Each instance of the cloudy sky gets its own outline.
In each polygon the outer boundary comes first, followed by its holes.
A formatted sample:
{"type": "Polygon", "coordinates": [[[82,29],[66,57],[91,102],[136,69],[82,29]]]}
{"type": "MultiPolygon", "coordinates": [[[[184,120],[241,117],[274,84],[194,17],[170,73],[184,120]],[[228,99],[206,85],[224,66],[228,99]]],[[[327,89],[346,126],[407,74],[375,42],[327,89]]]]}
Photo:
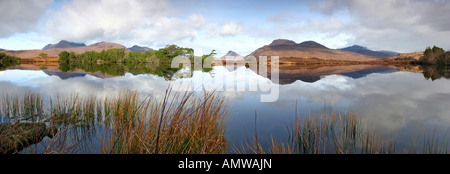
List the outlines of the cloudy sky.
{"type": "Polygon", "coordinates": [[[65,40],[90,44],[102,41],[115,42],[130,47],[134,45],[148,46],[155,49],[171,44],[194,48],[197,53],[208,53],[215,48],[220,56],[232,49],[243,56],[275,39],[282,38],[293,40],[298,43],[303,41],[314,40],[330,48],[340,48],[357,44],[373,50],[389,50],[401,52],[423,51],[427,46],[436,45],[450,50],[450,0],[383,0],[379,1],[359,0],[328,0],[280,1],[250,0],[242,1],[204,0],[15,0],[0,0],[0,48],[16,50],[23,49],[40,49],[49,43],[56,43],[60,40],[65,40]]]}

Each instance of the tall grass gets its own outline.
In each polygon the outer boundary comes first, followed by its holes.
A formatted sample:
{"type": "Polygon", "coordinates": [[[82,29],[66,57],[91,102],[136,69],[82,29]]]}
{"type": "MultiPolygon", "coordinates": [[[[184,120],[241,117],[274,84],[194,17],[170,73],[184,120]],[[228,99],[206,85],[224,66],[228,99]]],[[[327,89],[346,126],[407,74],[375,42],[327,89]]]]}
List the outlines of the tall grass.
{"type": "Polygon", "coordinates": [[[172,89],[168,88],[162,100],[158,102],[148,97],[142,100],[138,100],[135,93],[128,93],[113,101],[108,101],[107,107],[112,107],[112,112],[107,114],[106,118],[115,118],[107,127],[106,135],[101,137],[107,138],[101,142],[106,142],[102,147],[102,153],[122,153],[157,154],[161,153],[166,154],[200,154],[223,153],[226,151],[226,141],[224,133],[225,120],[228,114],[224,98],[217,95],[213,92],[203,92],[200,96],[196,96],[194,92],[172,93],[172,89]]]}
{"type": "Polygon", "coordinates": [[[289,136],[288,140],[282,141],[277,141],[272,137],[269,138],[268,146],[263,148],[261,144],[262,140],[258,142],[256,128],[254,141],[242,144],[234,149],[236,153],[246,153],[263,154],[267,153],[276,154],[390,154],[399,153],[422,154],[448,154],[448,145],[447,133],[443,136],[438,136],[436,130],[431,133],[424,133],[422,138],[416,139],[414,137],[408,146],[408,141],[399,148],[396,138],[383,135],[379,129],[372,128],[370,122],[363,122],[359,115],[355,112],[351,112],[342,114],[331,111],[331,113],[327,113],[314,115],[310,114],[304,117],[300,117],[296,116],[294,123],[288,128],[289,136]]]}
{"type": "MultiPolygon", "coordinates": [[[[91,141],[98,141],[101,145],[101,153],[140,154],[152,153],[157,154],[200,154],[225,153],[227,145],[225,137],[225,122],[228,115],[228,108],[222,95],[218,95],[215,91],[211,92],[174,92],[169,85],[163,98],[155,98],[151,95],[143,96],[134,91],[128,90],[121,91],[116,95],[109,95],[108,97],[82,96],[78,94],[63,95],[59,94],[49,98],[49,106],[44,108],[43,99],[37,94],[27,93],[23,99],[5,94],[1,103],[1,113],[12,118],[42,117],[47,123],[56,127],[60,130],[58,135],[45,143],[43,153],[74,153],[78,151],[77,146],[87,139],[91,141]],[[45,108],[49,111],[44,112],[45,108]]],[[[33,148],[31,152],[36,153],[38,148],[33,148]]],[[[40,121],[35,118],[31,121],[40,121]]],[[[92,152],[97,151],[92,148],[92,152]]]]}
{"type": "Polygon", "coordinates": [[[50,97],[50,118],[51,123],[56,124],[70,124],[78,126],[90,126],[94,125],[97,117],[101,116],[101,113],[99,112],[101,105],[101,101],[94,96],[89,96],[81,97],[77,94],[73,94],[65,95],[58,94],[55,98],[50,97]]]}
{"type": "Polygon", "coordinates": [[[288,128],[289,136],[289,140],[284,142],[278,142],[271,137],[268,148],[264,151],[261,147],[258,151],[254,147],[258,147],[259,141],[255,141],[253,146],[251,143],[244,146],[241,145],[241,151],[237,150],[238,153],[245,153],[248,148],[251,153],[271,153],[294,154],[384,154],[395,153],[395,141],[391,139],[385,139],[379,131],[369,128],[369,126],[363,124],[357,113],[336,114],[334,111],[329,114],[323,113],[325,114],[310,115],[303,117],[296,116],[294,123],[288,128]]]}
{"type": "Polygon", "coordinates": [[[22,98],[18,96],[11,96],[7,94],[3,94],[2,99],[0,103],[0,114],[6,117],[19,121],[29,121],[33,122],[42,121],[45,114],[44,111],[43,98],[37,93],[26,92],[22,98]]]}

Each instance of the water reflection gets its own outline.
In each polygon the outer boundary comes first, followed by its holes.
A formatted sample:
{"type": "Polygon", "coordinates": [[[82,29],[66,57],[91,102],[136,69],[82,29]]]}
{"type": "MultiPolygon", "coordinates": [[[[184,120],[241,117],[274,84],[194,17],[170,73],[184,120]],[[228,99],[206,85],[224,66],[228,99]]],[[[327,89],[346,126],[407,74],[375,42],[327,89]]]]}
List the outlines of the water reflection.
{"type": "Polygon", "coordinates": [[[429,79],[433,80],[433,81],[441,78],[450,79],[450,70],[448,66],[422,66],[424,76],[428,81],[429,79]]]}
{"type": "Polygon", "coordinates": [[[53,69],[44,71],[28,70],[8,70],[0,72],[0,92],[12,94],[20,94],[24,91],[37,91],[43,96],[74,92],[86,95],[94,95],[98,97],[105,97],[112,93],[125,88],[135,89],[143,95],[152,94],[157,98],[161,98],[166,88],[171,84],[175,87],[192,87],[192,83],[199,80],[202,88],[223,89],[237,89],[242,85],[244,90],[224,90],[223,93],[232,105],[232,111],[227,123],[227,137],[230,144],[229,149],[246,142],[249,136],[253,135],[255,110],[258,115],[257,126],[259,136],[268,138],[272,136],[282,141],[288,135],[286,127],[290,125],[294,119],[296,107],[299,113],[304,116],[310,113],[321,113],[325,109],[329,111],[344,112],[355,111],[359,113],[363,120],[368,120],[374,128],[381,130],[386,134],[398,137],[400,141],[410,142],[412,137],[425,131],[440,130],[447,130],[450,126],[450,113],[448,109],[450,105],[450,81],[442,77],[448,78],[448,71],[436,70],[423,68],[424,74],[411,72],[399,71],[389,67],[364,65],[312,67],[305,68],[293,66],[280,66],[280,93],[277,102],[261,103],[258,97],[266,91],[254,90],[249,90],[248,86],[256,79],[261,79],[270,82],[270,77],[266,79],[245,67],[214,67],[207,72],[194,71],[191,78],[168,80],[166,76],[137,71],[119,76],[104,78],[95,75],[96,71],[83,74],[76,70],[72,72],[59,72],[53,69]],[[434,81],[424,79],[425,74],[439,74],[430,76],[434,81]]]}
{"type": "MultiPolygon", "coordinates": [[[[278,71],[279,75],[279,84],[286,85],[284,84],[289,84],[293,83],[298,80],[305,82],[313,83],[321,79],[322,76],[332,75],[335,74],[339,74],[353,78],[360,78],[373,73],[388,73],[397,71],[395,69],[383,66],[369,65],[357,65],[335,66],[311,65],[304,66],[292,65],[282,65],[278,71]]],[[[270,72],[268,77],[270,78],[270,72]]]]}

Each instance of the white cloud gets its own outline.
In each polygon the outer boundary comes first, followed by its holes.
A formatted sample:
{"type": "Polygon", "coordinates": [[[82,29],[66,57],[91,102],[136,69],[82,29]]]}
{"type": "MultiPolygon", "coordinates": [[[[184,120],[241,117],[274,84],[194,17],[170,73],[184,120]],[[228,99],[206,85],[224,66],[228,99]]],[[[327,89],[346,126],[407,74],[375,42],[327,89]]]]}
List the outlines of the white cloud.
{"type": "Polygon", "coordinates": [[[197,35],[197,29],[203,26],[205,19],[200,15],[190,15],[186,18],[173,17],[173,10],[169,2],[165,0],[120,0],[116,1],[104,0],[79,0],[77,1],[68,1],[62,4],[61,8],[56,11],[51,11],[47,13],[48,18],[43,28],[46,33],[53,36],[57,40],[66,39],[71,41],[84,42],[91,40],[97,41],[102,40],[117,42],[123,41],[137,44],[142,43],[147,44],[155,42],[169,43],[175,41],[189,38],[194,39],[197,35]]]}
{"type": "Polygon", "coordinates": [[[0,3],[0,37],[7,37],[15,33],[23,32],[27,32],[33,29],[36,25],[47,6],[52,0],[1,0],[0,3]]]}
{"type": "Polygon", "coordinates": [[[320,43],[330,48],[341,48],[347,45],[347,42],[352,39],[351,33],[346,32],[342,32],[347,26],[347,22],[333,16],[311,20],[313,19],[302,20],[293,17],[289,18],[285,18],[277,15],[266,17],[267,24],[251,26],[244,32],[256,38],[262,38],[266,41],[258,43],[260,47],[270,43],[275,39],[287,39],[292,40],[298,43],[305,41],[312,40],[320,43]]]}
{"type": "Polygon", "coordinates": [[[376,1],[346,0],[324,0],[312,6],[313,10],[317,10],[323,14],[333,16],[340,14],[346,14],[351,18],[351,22],[334,32],[351,33],[354,37],[353,43],[365,43],[369,48],[380,49],[392,49],[406,52],[423,50],[427,46],[435,44],[450,49],[450,43],[446,36],[450,35],[450,12],[450,1],[440,1],[436,0],[432,1],[414,0],[405,1],[403,0],[393,0],[380,2],[376,1]]]}
{"type": "Polygon", "coordinates": [[[119,39],[123,41],[122,43],[128,42],[139,43],[152,43],[158,45],[163,45],[186,39],[192,40],[196,38],[198,34],[197,30],[203,26],[206,21],[202,15],[193,14],[189,16],[185,19],[181,19],[172,17],[160,17],[155,20],[150,20],[138,25],[138,26],[130,31],[129,34],[120,35],[119,39]]]}
{"type": "Polygon", "coordinates": [[[220,24],[212,24],[207,27],[207,32],[212,36],[233,36],[238,34],[242,32],[242,28],[241,24],[235,22],[229,21],[218,25],[220,24]]]}

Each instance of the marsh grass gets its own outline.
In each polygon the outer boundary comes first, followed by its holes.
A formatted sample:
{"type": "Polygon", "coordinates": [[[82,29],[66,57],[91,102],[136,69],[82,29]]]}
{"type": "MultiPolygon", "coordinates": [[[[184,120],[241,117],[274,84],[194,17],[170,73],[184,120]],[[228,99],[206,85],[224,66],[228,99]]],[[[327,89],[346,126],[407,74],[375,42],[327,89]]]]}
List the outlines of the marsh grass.
{"type": "Polygon", "coordinates": [[[93,96],[89,96],[81,97],[77,94],[72,94],[64,96],[59,94],[54,98],[50,97],[50,120],[52,124],[69,124],[77,126],[91,126],[95,124],[95,118],[102,115],[96,113],[100,108],[100,102],[97,98],[93,96]]]}
{"type": "MultiPolygon", "coordinates": [[[[225,137],[225,122],[228,115],[228,109],[223,96],[214,92],[188,92],[174,92],[169,85],[162,99],[156,98],[152,95],[142,96],[134,91],[128,90],[120,91],[117,95],[112,94],[107,97],[84,96],[77,94],[64,95],[60,94],[49,98],[48,112],[44,112],[43,100],[38,94],[26,93],[23,99],[5,94],[1,104],[1,113],[17,120],[24,120],[18,118],[27,118],[31,117],[30,121],[37,122],[44,119],[48,125],[56,126],[59,131],[57,135],[42,143],[28,149],[29,153],[75,153],[82,148],[89,152],[89,147],[80,147],[87,141],[99,141],[101,148],[100,153],[127,154],[196,154],[226,153],[227,145],[225,137]]],[[[92,153],[97,150],[91,149],[92,153]]]]}
{"type": "Polygon", "coordinates": [[[364,122],[356,112],[338,113],[332,111],[329,113],[310,115],[300,117],[296,114],[295,120],[291,126],[288,126],[289,137],[287,141],[278,141],[271,137],[267,140],[269,145],[263,148],[261,142],[263,142],[262,138],[258,141],[257,129],[255,125],[255,134],[253,140],[234,148],[235,153],[272,154],[394,154],[398,153],[421,154],[448,154],[448,147],[447,130],[443,136],[435,129],[432,133],[428,132],[423,133],[423,137],[417,138],[412,138],[411,143],[405,142],[400,149],[396,138],[383,135],[381,130],[372,127],[370,121],[364,122]]]}
{"type": "MultiPolygon", "coordinates": [[[[28,147],[28,148],[24,149],[21,153],[26,154],[73,154],[78,153],[81,148],[84,148],[80,145],[83,141],[77,136],[73,136],[72,131],[77,129],[77,127],[69,126],[62,126],[56,129],[60,130],[51,138],[47,137],[46,136],[46,140],[28,147]]],[[[83,136],[87,136],[87,134],[93,130],[89,128],[89,131],[85,131],[83,136]]]]}
{"type": "MultiPolygon", "coordinates": [[[[237,153],[246,153],[263,154],[267,153],[274,154],[391,154],[396,153],[396,142],[395,138],[383,136],[380,130],[375,129],[370,127],[370,122],[363,122],[357,113],[352,112],[341,114],[332,111],[327,114],[308,115],[302,117],[296,116],[292,125],[288,127],[288,131],[289,137],[287,141],[278,141],[271,137],[268,141],[268,146],[262,149],[261,141],[257,141],[257,132],[253,141],[249,141],[245,144],[241,144],[240,147],[235,147],[234,151],[237,153]]],[[[430,147],[429,151],[441,153],[447,151],[435,150],[448,145],[441,142],[438,146],[433,136],[431,140],[426,139],[424,147],[430,147]]]]}
{"type": "Polygon", "coordinates": [[[44,111],[43,98],[37,93],[26,92],[22,98],[18,96],[11,96],[7,94],[4,94],[0,103],[0,114],[8,118],[14,119],[18,121],[25,121],[34,122],[41,121],[45,115],[44,111]]]}
{"type": "Polygon", "coordinates": [[[107,124],[107,135],[103,136],[105,140],[100,142],[107,142],[102,145],[103,153],[113,153],[164,154],[209,154],[224,153],[226,150],[226,143],[224,126],[228,113],[224,99],[213,92],[203,92],[197,96],[194,92],[174,93],[169,87],[162,100],[158,102],[148,97],[142,100],[138,100],[134,93],[129,93],[107,105],[115,112],[108,113],[107,118],[116,118],[109,124],[107,124]],[[120,108],[129,108],[124,110],[120,108]]]}
{"type": "Polygon", "coordinates": [[[414,137],[411,140],[411,146],[409,149],[408,153],[411,154],[447,154],[449,153],[448,148],[448,138],[447,140],[448,132],[449,130],[446,131],[444,135],[440,137],[436,134],[439,132],[435,129],[430,133],[431,132],[426,132],[423,136],[422,138],[418,138],[414,137]]]}

